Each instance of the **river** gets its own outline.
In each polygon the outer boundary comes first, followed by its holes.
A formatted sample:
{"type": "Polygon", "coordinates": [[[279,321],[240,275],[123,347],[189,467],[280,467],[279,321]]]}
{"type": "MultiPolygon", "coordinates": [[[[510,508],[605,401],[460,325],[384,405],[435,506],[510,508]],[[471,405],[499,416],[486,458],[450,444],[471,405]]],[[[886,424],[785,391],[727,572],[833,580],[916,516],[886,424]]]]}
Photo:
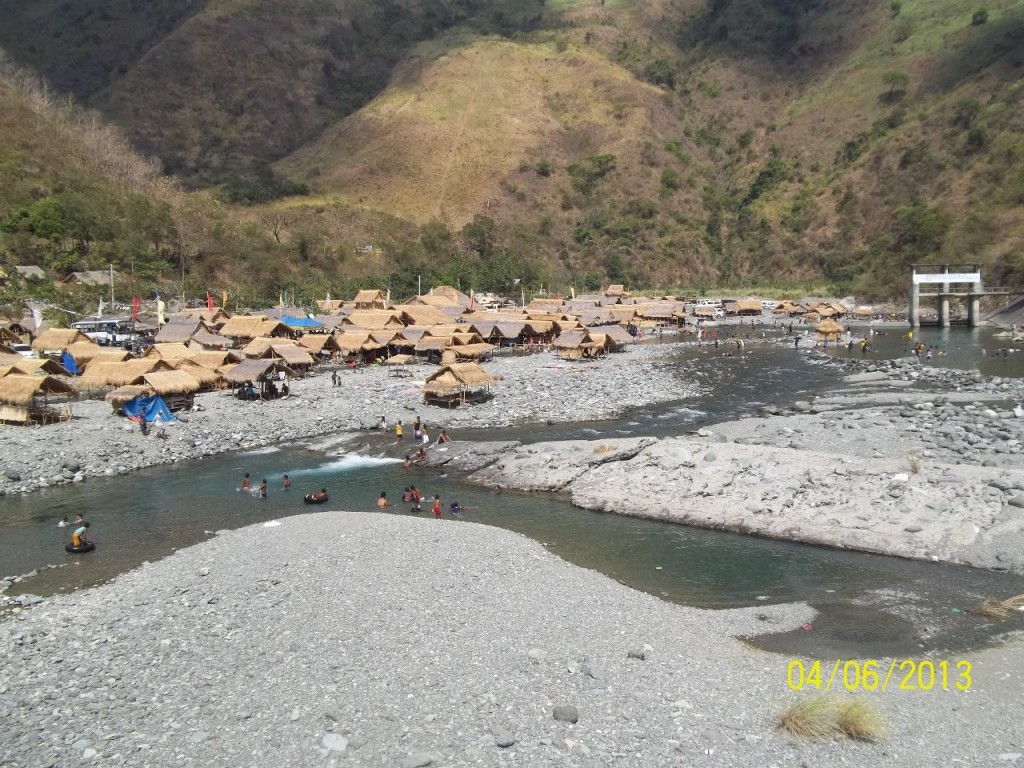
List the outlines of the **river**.
{"type": "MultiPolygon", "coordinates": [[[[302,445],[288,445],[147,469],[129,476],[90,479],[87,483],[49,488],[24,496],[4,498],[0,522],[0,575],[15,575],[50,564],[61,565],[14,586],[11,591],[45,595],[95,584],[226,529],[321,509],[372,510],[382,489],[392,501],[391,514],[412,514],[398,501],[404,487],[415,482],[429,497],[440,494],[445,509],[453,499],[468,507],[461,520],[508,528],[533,538],[564,559],[670,601],[707,608],[725,608],[805,600],[821,612],[810,630],[759,636],[751,641],[762,648],[809,655],[870,656],[966,650],[991,641],[1000,632],[1024,627],[1024,616],[997,626],[968,612],[982,599],[1024,593],[1024,577],[760,539],[575,509],[564,498],[540,494],[492,493],[433,470],[403,469],[397,461],[363,456],[328,456],[302,445]],[[93,555],[71,557],[62,552],[69,531],[54,526],[58,518],[86,513],[98,548],[93,555]],[[266,477],[271,493],[264,501],[236,491],[243,472],[249,472],[256,483],[266,477]],[[304,506],[301,494],[327,486],[332,499],[326,507],[304,506]],[[292,478],[294,490],[280,491],[284,472],[292,478]]],[[[699,379],[703,395],[689,400],[629,409],[621,419],[602,422],[521,426],[476,434],[464,430],[447,450],[462,450],[475,439],[539,440],[649,435],[664,436],[752,413],[760,403],[787,403],[834,389],[841,373],[824,358],[777,346],[753,347],[740,356],[728,356],[723,347],[683,348],[678,356],[660,365],[664,375],[699,379]]],[[[948,367],[977,366],[979,345],[994,343],[990,331],[936,331],[948,367]]],[[[898,332],[876,338],[874,356],[902,356],[910,342],[898,332]]],[[[1009,367],[1024,363],[1024,353],[1004,359],[982,358],[982,364],[1009,367]]],[[[831,354],[849,355],[845,347],[831,354]]]]}

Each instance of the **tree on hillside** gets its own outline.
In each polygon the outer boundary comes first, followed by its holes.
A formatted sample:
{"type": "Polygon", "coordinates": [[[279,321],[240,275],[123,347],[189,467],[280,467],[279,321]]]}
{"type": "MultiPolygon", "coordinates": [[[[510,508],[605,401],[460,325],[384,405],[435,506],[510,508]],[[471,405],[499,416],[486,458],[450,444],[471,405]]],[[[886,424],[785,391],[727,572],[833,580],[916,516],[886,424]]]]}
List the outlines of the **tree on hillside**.
{"type": "Polygon", "coordinates": [[[902,94],[905,90],[909,83],[909,75],[903,72],[895,70],[892,70],[885,73],[883,79],[884,83],[890,87],[887,96],[887,100],[893,100],[898,98],[898,94],[902,94]]]}

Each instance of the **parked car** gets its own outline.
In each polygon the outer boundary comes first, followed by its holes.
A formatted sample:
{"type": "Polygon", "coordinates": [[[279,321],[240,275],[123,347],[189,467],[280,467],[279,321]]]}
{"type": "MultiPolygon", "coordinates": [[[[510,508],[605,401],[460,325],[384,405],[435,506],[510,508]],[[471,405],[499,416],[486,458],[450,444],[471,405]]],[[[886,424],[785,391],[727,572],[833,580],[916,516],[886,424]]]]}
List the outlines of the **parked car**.
{"type": "Polygon", "coordinates": [[[30,358],[34,358],[36,357],[35,353],[30,345],[22,343],[11,344],[11,349],[23,357],[30,358]]]}

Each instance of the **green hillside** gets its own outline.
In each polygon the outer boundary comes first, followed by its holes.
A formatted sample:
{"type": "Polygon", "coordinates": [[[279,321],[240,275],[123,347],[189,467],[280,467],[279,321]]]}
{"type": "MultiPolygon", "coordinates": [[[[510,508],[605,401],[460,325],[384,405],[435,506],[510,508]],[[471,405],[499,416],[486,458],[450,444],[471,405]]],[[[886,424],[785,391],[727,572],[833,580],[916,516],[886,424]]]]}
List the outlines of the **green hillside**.
{"type": "Polygon", "coordinates": [[[140,151],[190,186],[210,185],[223,204],[211,209],[245,235],[245,246],[188,247],[187,273],[224,282],[248,280],[257,259],[261,284],[309,282],[316,289],[367,280],[400,288],[423,272],[451,282],[500,289],[516,279],[589,288],[609,281],[660,287],[807,284],[880,296],[902,293],[906,265],[918,261],[980,262],[990,284],[1024,284],[1024,0],[1006,0],[975,8],[948,0],[910,0],[870,4],[845,0],[660,0],[649,2],[414,0],[389,4],[310,0],[288,5],[222,0],[199,2],[83,2],[69,15],[65,4],[0,2],[12,22],[0,30],[0,44],[117,123],[140,151]]]}

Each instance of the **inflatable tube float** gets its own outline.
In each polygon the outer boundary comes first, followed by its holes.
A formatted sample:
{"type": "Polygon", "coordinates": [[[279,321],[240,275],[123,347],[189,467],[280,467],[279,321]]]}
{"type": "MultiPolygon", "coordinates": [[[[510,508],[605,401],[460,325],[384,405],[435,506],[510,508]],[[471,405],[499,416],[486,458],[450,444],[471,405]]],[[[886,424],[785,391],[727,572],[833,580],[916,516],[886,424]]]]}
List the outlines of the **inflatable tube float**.
{"type": "Polygon", "coordinates": [[[329,498],[327,494],[307,494],[302,498],[306,504],[322,504],[327,502],[329,498]]]}
{"type": "Polygon", "coordinates": [[[91,552],[95,550],[95,543],[88,542],[76,547],[70,543],[66,544],[65,551],[71,554],[79,554],[91,552]]]}

